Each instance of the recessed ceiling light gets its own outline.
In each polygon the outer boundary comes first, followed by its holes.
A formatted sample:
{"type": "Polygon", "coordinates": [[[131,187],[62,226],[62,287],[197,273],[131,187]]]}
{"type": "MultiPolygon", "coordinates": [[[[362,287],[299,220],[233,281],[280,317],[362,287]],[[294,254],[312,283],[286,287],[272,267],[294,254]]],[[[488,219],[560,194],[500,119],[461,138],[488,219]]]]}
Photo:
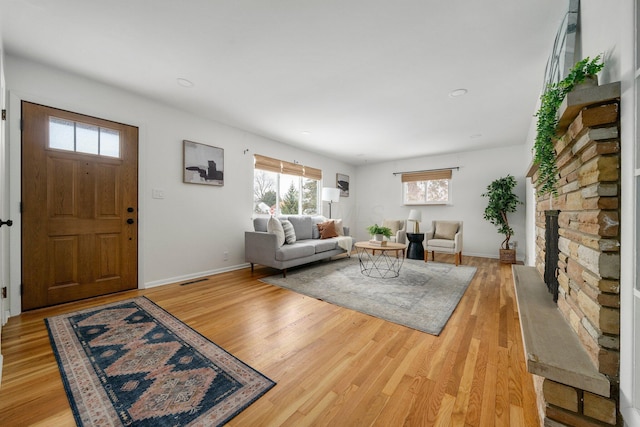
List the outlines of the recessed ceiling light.
{"type": "Polygon", "coordinates": [[[305,135],[309,135],[312,133],[309,131],[302,131],[301,134],[307,136],[305,135]]]}
{"type": "Polygon", "coordinates": [[[483,134],[474,134],[469,137],[472,139],[477,139],[483,136],[481,135],[483,134]]]}
{"type": "Polygon", "coordinates": [[[188,88],[190,88],[194,86],[194,83],[186,79],[182,78],[177,78],[177,82],[180,86],[188,88]]]}
{"type": "Polygon", "coordinates": [[[468,91],[467,89],[461,88],[460,89],[456,89],[451,91],[449,94],[450,97],[457,97],[465,95],[468,91]]]}

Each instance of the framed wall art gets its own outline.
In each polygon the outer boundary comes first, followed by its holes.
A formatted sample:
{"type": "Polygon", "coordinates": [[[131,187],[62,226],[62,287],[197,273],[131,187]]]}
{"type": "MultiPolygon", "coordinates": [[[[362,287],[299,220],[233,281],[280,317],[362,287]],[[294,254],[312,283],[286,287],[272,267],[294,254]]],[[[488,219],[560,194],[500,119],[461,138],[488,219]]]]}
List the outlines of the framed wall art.
{"type": "Polygon", "coordinates": [[[191,141],[183,140],[183,157],[184,161],[183,170],[183,182],[188,183],[220,186],[224,186],[224,149],[191,141]]]}
{"type": "Polygon", "coordinates": [[[337,173],[336,176],[336,188],[340,188],[340,196],[343,197],[349,197],[349,176],[344,174],[337,173]]]}

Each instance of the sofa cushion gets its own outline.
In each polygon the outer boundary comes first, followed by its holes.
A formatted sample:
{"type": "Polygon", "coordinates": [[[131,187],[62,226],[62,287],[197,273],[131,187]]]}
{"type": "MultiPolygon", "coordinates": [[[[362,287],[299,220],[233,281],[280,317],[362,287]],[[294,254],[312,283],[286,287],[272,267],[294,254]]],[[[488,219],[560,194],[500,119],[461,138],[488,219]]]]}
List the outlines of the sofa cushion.
{"type": "Polygon", "coordinates": [[[442,222],[436,222],[434,234],[434,239],[444,239],[453,240],[458,230],[458,223],[442,222]]]}
{"type": "Polygon", "coordinates": [[[320,235],[320,239],[325,239],[335,237],[339,236],[337,235],[335,228],[335,222],[331,220],[319,224],[317,225],[320,235]]]}
{"type": "Polygon", "coordinates": [[[254,231],[263,232],[267,232],[267,226],[269,219],[269,217],[257,217],[253,219],[254,231]]]}
{"type": "Polygon", "coordinates": [[[429,242],[427,243],[428,247],[437,247],[442,248],[453,249],[455,245],[455,241],[450,239],[432,239],[427,241],[429,242]]]}
{"type": "Polygon", "coordinates": [[[285,245],[278,249],[275,254],[276,261],[288,261],[294,259],[310,256],[314,255],[315,251],[314,245],[297,242],[292,245],[285,245]]]}
{"type": "Polygon", "coordinates": [[[290,221],[286,220],[280,220],[281,223],[284,231],[285,239],[286,244],[292,244],[296,242],[296,235],[293,226],[290,221]]]}
{"type": "Polygon", "coordinates": [[[337,239],[321,239],[319,240],[314,240],[314,243],[315,253],[319,253],[328,251],[333,250],[337,248],[337,239]]]}
{"type": "Polygon", "coordinates": [[[296,239],[299,240],[312,239],[312,227],[313,229],[312,219],[310,216],[300,215],[291,215],[286,218],[290,221],[294,228],[296,239]]]}
{"type": "Polygon", "coordinates": [[[268,219],[267,228],[267,232],[276,235],[277,241],[278,246],[282,246],[285,241],[285,237],[284,230],[280,221],[276,217],[272,217],[268,219]]]}

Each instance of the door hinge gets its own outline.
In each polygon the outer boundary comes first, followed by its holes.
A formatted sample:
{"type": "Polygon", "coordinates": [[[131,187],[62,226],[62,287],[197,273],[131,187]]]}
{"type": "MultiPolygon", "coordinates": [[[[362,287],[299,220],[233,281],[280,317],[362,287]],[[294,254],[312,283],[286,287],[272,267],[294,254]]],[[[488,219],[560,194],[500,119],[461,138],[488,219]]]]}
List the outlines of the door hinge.
{"type": "Polygon", "coordinates": [[[23,131],[24,129],[24,119],[20,119],[20,130],[23,131]]]}
{"type": "Polygon", "coordinates": [[[22,297],[23,293],[24,285],[21,283],[20,286],[20,294],[22,297]]]}
{"type": "Polygon", "coordinates": [[[19,212],[22,213],[23,213],[23,202],[19,202],[19,212]]]}
{"type": "Polygon", "coordinates": [[[7,298],[7,287],[2,287],[1,290],[1,297],[5,299],[7,298]]]}
{"type": "Polygon", "coordinates": [[[4,122],[6,119],[6,109],[2,109],[1,116],[1,118],[4,122]]]}

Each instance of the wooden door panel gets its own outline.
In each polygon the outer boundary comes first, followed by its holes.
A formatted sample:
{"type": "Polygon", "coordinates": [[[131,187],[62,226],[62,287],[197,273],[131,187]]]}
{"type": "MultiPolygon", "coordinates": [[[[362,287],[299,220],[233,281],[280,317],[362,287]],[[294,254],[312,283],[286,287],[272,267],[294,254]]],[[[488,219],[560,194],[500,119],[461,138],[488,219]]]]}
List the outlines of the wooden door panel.
{"type": "Polygon", "coordinates": [[[79,247],[78,236],[62,236],[50,239],[50,244],[49,253],[51,253],[49,267],[51,278],[51,287],[62,286],[77,284],[78,280],[78,264],[77,266],[79,247]]]}
{"type": "Polygon", "coordinates": [[[97,280],[111,280],[120,278],[120,273],[122,270],[121,263],[120,244],[121,236],[118,234],[96,234],[97,260],[97,280]]]}
{"type": "Polygon", "coordinates": [[[118,194],[121,183],[118,166],[101,164],[97,166],[96,199],[96,210],[98,218],[103,218],[120,217],[123,212],[120,203],[120,195],[118,194]]]}
{"type": "Polygon", "coordinates": [[[38,105],[23,102],[23,129],[23,306],[25,310],[137,287],[137,128],[38,105]],[[75,152],[73,143],[68,151],[48,148],[49,117],[64,120],[72,126],[91,125],[98,133],[100,129],[119,132],[121,144],[120,158],[75,152]]]}
{"type": "Polygon", "coordinates": [[[75,217],[77,214],[77,207],[75,202],[75,198],[77,185],[77,177],[76,162],[68,159],[48,158],[47,170],[51,171],[48,177],[48,189],[47,200],[49,203],[48,209],[52,217],[61,217],[70,216],[75,217]]]}

